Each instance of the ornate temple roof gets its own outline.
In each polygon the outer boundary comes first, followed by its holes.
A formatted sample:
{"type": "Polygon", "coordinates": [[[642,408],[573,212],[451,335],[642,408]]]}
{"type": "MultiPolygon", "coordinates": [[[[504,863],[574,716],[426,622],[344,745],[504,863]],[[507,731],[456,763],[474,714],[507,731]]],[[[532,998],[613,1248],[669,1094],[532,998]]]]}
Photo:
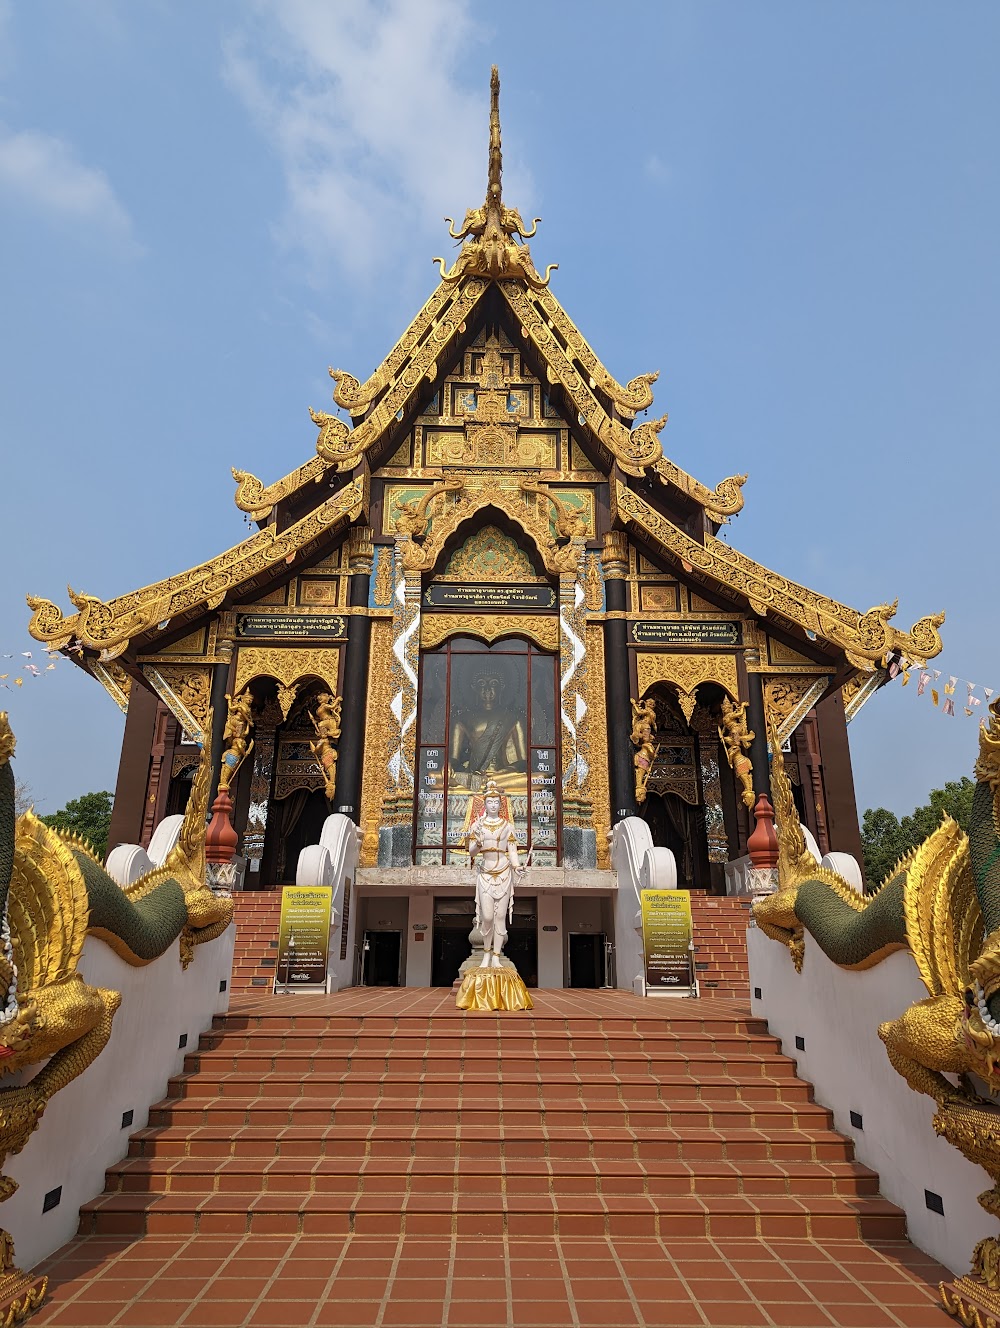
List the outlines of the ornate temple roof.
{"type": "Polygon", "coordinates": [[[388,438],[417,408],[456,357],[476,311],[486,299],[495,301],[552,388],[559,390],[562,407],[610,484],[613,516],[690,576],[844,654],[850,666],[869,671],[892,650],[922,661],[939,653],[942,615],[921,619],[908,634],[888,625],[896,606],[882,605],[863,614],[769,572],[709,533],[742,508],[745,474],[729,477],[710,489],[664,456],[660,440],[666,414],[635,425],[636,416],[652,407],[656,373],[639,374],[623,386],[608,371],[552,292],[549,281],[554,264],[539,274],[526,241],[535,235],[539,218],[526,228],[519,212],[503,203],[498,73],[494,67],[491,84],[490,133],[487,191],[483,206],[467,211],[459,228],[448,218],[450,236],[464,242],[451,269],[439,258],[440,283],[380,366],[363,383],[346,371],[331,369],[334,402],[351,416],[351,425],[334,414],[309,410],[319,430],[314,455],[283,478],[266,485],[252,474],[234,468],[237,506],[264,526],[256,535],[196,568],[109,601],[69,591],[76,612],[66,615],[51,601],[28,596],[31,635],[53,647],[96,653],[96,663],[110,663],[140,637],[218,608],[228,596],[303,562],[340,529],[368,514],[369,474],[388,438]],[[701,509],[699,529],[692,535],[658,509],[658,494],[668,506],[678,495],[691,511],[701,509]],[[335,490],[318,504],[320,480],[335,490]]]}

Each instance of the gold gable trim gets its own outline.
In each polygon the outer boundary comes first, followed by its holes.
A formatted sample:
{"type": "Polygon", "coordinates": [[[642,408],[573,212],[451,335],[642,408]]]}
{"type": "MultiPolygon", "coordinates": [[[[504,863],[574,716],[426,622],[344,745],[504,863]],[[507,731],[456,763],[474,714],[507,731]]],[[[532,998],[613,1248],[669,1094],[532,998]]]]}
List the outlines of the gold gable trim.
{"type": "Polygon", "coordinates": [[[49,600],[27,596],[33,612],[28,631],[37,640],[61,647],[76,639],[82,646],[101,652],[102,664],[120,654],[135,637],[192,609],[215,609],[237,586],[283,562],[289,562],[314,539],[331,533],[360,516],[367,505],[367,482],[360,476],[280,535],[271,526],[221,555],[186,572],[107,602],[92,596],[69,592],[78,613],[67,616],[49,600]]]}
{"type": "Polygon", "coordinates": [[[555,615],[517,615],[453,614],[422,614],[420,625],[420,644],[423,649],[433,649],[453,635],[473,636],[489,644],[507,636],[526,636],[545,651],[556,652],[559,647],[559,618],[555,615]]]}
{"type": "Polygon", "coordinates": [[[942,650],[942,642],[938,629],[944,620],[944,613],[922,617],[906,634],[888,625],[896,610],[896,603],[879,605],[863,613],[814,592],[763,567],[730,546],[709,535],[702,544],[691,538],[617,479],[611,485],[612,516],[646,535],[689,575],[695,573],[744,597],[757,615],[763,618],[770,609],[826,642],[840,647],[854,666],[868,672],[892,650],[900,650],[913,662],[929,660],[942,650]]]}
{"type": "Polygon", "coordinates": [[[677,689],[679,702],[689,724],[696,704],[696,690],[701,683],[712,682],[722,687],[734,701],[738,700],[738,675],[735,655],[714,655],[708,654],[686,655],[663,652],[659,653],[637,653],[636,659],[638,696],[642,698],[651,686],[664,681],[677,689]]]}

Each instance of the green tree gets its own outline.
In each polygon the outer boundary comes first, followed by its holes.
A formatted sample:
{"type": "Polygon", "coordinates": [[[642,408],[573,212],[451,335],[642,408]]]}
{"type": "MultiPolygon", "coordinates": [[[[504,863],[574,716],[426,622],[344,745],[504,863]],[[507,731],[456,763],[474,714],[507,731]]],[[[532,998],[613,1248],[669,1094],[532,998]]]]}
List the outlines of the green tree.
{"type": "Polygon", "coordinates": [[[114,795],[108,791],[85,793],[78,798],[68,801],[64,808],[40,818],[43,822],[51,827],[75,833],[88,842],[102,860],[106,855],[114,795]]]}
{"type": "Polygon", "coordinates": [[[862,830],[865,876],[869,890],[881,885],[901,857],[924,840],[939,826],[944,815],[948,814],[968,833],[972,803],[976,784],[970,777],[963,777],[958,781],[949,781],[940,789],[931,791],[929,802],[915,809],[912,814],[900,818],[883,807],[864,811],[862,830]]]}

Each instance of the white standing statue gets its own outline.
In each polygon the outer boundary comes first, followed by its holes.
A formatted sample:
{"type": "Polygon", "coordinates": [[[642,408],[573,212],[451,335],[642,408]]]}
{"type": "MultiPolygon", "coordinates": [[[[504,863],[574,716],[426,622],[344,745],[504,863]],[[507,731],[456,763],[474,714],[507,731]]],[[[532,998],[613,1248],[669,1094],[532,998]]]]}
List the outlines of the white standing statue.
{"type": "Polygon", "coordinates": [[[497,784],[489,779],[484,790],[485,811],[471,825],[468,835],[469,864],[476,868],[476,903],[475,926],[482,932],[484,949],[481,964],[465,973],[456,1001],[461,1009],[531,1009],[531,1000],[514,965],[502,957],[513,909],[514,888],[525,873],[518,860],[516,833],[513,824],[501,814],[502,794],[497,784]]]}
{"type": "Polygon", "coordinates": [[[501,816],[501,793],[494,781],[489,781],[484,792],[485,812],[471,826],[468,839],[470,865],[475,866],[477,857],[479,861],[476,880],[476,923],[484,937],[484,951],[481,967],[501,968],[500,957],[507,938],[507,926],[512,917],[515,876],[519,882],[524,870],[519,866],[515,831],[511,822],[501,816]]]}

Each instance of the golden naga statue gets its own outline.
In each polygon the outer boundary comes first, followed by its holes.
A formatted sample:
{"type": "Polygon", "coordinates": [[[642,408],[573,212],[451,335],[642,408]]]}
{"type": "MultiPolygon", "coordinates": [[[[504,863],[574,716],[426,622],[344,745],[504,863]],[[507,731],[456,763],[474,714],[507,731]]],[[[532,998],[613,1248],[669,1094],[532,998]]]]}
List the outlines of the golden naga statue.
{"type": "Polygon", "coordinates": [[[237,771],[253,747],[253,740],[248,740],[250,731],[253,726],[252,711],[253,698],[250,691],[246,690],[235,698],[227,693],[226,697],[229,707],[223,738],[225,745],[218,788],[220,792],[228,792],[237,771]]]}
{"type": "MultiPolygon", "coordinates": [[[[994,1184],[978,1198],[988,1213],[1000,1218],[1000,1110],[993,1099],[1000,1090],[1000,701],[992,702],[989,727],[983,724],[968,835],[948,815],[934,832],[901,859],[875,893],[860,896],[836,873],[817,864],[805,844],[775,729],[771,733],[772,756],[771,781],[779,846],[779,892],[753,904],[754,921],[767,936],[786,945],[799,972],[805,961],[805,932],[835,964],[848,969],[868,969],[896,950],[910,951],[928,995],[877,1029],[893,1067],[915,1091],[929,1095],[937,1104],[932,1127],[970,1160],[984,1168],[994,1184]],[[986,1085],[989,1097],[977,1090],[977,1080],[986,1085]]],[[[984,1298],[1000,1313],[1000,1240],[991,1237],[979,1242],[973,1254],[972,1274],[941,1290],[945,1306],[967,1323],[978,1322],[957,1307],[960,1297],[984,1298]]]]}
{"type": "Polygon", "coordinates": [[[443,281],[451,283],[472,275],[495,279],[520,276],[536,291],[545,288],[558,264],[548,265],[544,278],[537,272],[527,244],[517,242],[534,236],[540,218],[534,219],[530,230],[526,228],[518,210],[503,204],[501,179],[502,171],[501,130],[499,111],[499,76],[497,67],[493,65],[491,75],[491,97],[488,184],[486,198],[482,207],[468,210],[460,228],[455,230],[453,218],[445,218],[449,225],[449,233],[453,239],[467,241],[449,271],[443,258],[435,258],[443,281]]]}
{"type": "Polygon", "coordinates": [[[752,811],[755,803],[752,775],[753,771],[752,762],[746,754],[756,734],[746,728],[747,701],[735,705],[727,696],[722,702],[722,724],[718,730],[730,766],[742,786],[741,799],[746,807],[752,811]]]}
{"type": "Polygon", "coordinates": [[[635,772],[635,793],[636,801],[641,804],[646,800],[646,787],[656,750],[653,737],[656,725],[656,712],[654,699],[650,697],[641,701],[631,700],[633,723],[629,739],[637,749],[634,759],[635,772]]]}
{"type": "Polygon", "coordinates": [[[309,714],[317,735],[317,740],[310,743],[310,749],[323,774],[325,792],[328,802],[333,803],[336,779],[337,752],[335,744],[341,735],[341,717],[342,697],[335,697],[329,693],[320,693],[317,698],[316,709],[309,714]]]}
{"type": "MultiPolygon", "coordinates": [[[[97,935],[127,963],[140,967],[161,956],[178,940],[181,966],[188,967],[197,945],[217,938],[233,918],[233,900],[217,896],[206,884],[205,831],[212,758],[210,742],[204,748],[177,843],[163,864],[126,888],[119,887],[82,839],[48,827],[29,810],[16,818],[11,760],[15,744],[6,713],[0,713],[0,1083],[21,1070],[46,1062],[28,1083],[0,1088],[0,1162],[24,1149],[52,1097],[84,1072],[108,1043],[121,994],[86,983],[78,968],[86,935],[97,935]]],[[[45,1281],[20,1272],[14,1265],[13,1241],[0,1231],[0,1299],[6,1325],[20,1322],[44,1299],[45,1281]]],[[[0,1174],[0,1203],[18,1188],[12,1178],[0,1174]]],[[[211,732],[211,711],[205,729],[211,732]]]]}

